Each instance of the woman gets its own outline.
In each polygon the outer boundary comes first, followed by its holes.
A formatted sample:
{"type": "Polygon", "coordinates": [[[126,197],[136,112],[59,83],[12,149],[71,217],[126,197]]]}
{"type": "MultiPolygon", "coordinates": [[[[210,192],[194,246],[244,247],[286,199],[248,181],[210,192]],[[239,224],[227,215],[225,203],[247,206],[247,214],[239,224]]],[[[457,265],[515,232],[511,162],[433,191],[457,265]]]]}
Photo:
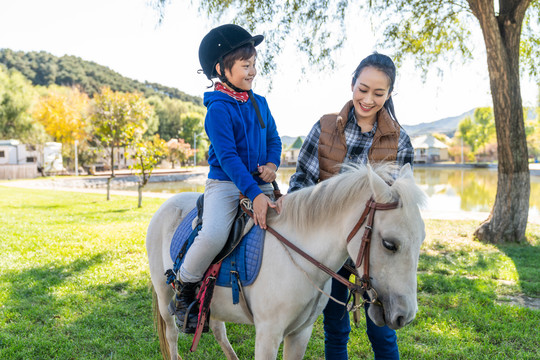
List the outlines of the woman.
{"type": "MultiPolygon", "coordinates": [[[[354,72],[351,85],[352,97],[339,113],[325,115],[315,124],[304,142],[298,158],[296,171],[290,180],[289,192],[313,185],[339,173],[341,163],[357,163],[396,162],[400,167],[407,163],[413,164],[414,151],[409,137],[396,120],[392,98],[392,93],[396,76],[396,69],[392,60],[386,55],[375,53],[362,60],[354,72]]],[[[343,306],[330,299],[324,311],[325,349],[326,359],[337,360],[348,359],[347,346],[350,330],[350,322],[348,314],[343,306]]],[[[386,326],[378,327],[368,318],[366,306],[367,333],[372,345],[376,359],[399,359],[396,332],[386,326]]],[[[332,279],[332,296],[345,303],[348,297],[347,287],[332,279]]],[[[343,267],[338,273],[348,279],[350,273],[343,267]]],[[[278,210],[281,206],[281,201],[277,201],[278,210]]]]}

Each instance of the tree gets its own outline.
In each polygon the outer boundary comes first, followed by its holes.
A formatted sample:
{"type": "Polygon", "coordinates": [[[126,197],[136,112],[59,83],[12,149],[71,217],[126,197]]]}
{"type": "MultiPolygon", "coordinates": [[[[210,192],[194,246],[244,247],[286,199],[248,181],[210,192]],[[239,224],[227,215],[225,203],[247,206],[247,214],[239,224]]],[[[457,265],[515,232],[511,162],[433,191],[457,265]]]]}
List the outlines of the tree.
{"type": "Polygon", "coordinates": [[[30,110],[34,97],[37,95],[30,83],[18,71],[7,71],[4,67],[0,66],[0,139],[18,139],[24,142],[31,142],[32,139],[42,139],[43,129],[40,125],[35,123],[31,117],[30,110]]]}
{"type": "Polygon", "coordinates": [[[189,95],[175,88],[168,87],[155,83],[141,82],[127,78],[104,66],[73,56],[66,55],[61,57],[57,57],[43,51],[39,52],[31,52],[13,51],[9,49],[0,49],[0,64],[4,64],[9,69],[14,69],[20,72],[35,85],[49,86],[55,84],[68,87],[77,86],[90,96],[99,92],[102,87],[107,86],[115,91],[132,92],[142,92],[145,96],[158,95],[163,98],[176,98],[202,106],[202,99],[197,96],[189,95]]]}
{"type": "Polygon", "coordinates": [[[474,113],[474,119],[476,126],[475,132],[476,140],[476,144],[479,149],[484,146],[495,136],[495,125],[493,116],[493,112],[491,108],[483,107],[481,108],[477,108],[474,113]]]}
{"type": "Polygon", "coordinates": [[[458,130],[457,128],[456,136],[464,140],[462,141],[471,147],[471,151],[475,151],[476,140],[474,134],[475,133],[474,128],[475,127],[473,121],[470,116],[466,116],[458,125],[458,130]]]}
{"type": "Polygon", "coordinates": [[[188,160],[189,157],[193,156],[194,151],[191,148],[190,143],[185,143],[184,139],[171,139],[165,144],[167,144],[169,156],[169,159],[172,165],[173,170],[175,162],[177,162],[180,164],[188,160]]]}
{"type": "MultiPolygon", "coordinates": [[[[398,60],[407,54],[413,54],[417,65],[426,69],[436,62],[460,55],[467,59],[472,57],[468,41],[475,22],[480,25],[486,49],[488,70],[493,101],[497,137],[498,167],[498,186],[496,198],[490,215],[474,233],[478,239],[494,242],[515,242],[524,240],[528,217],[530,189],[530,179],[520,85],[520,55],[523,54],[523,64],[533,74],[538,75],[537,70],[540,61],[539,0],[499,0],[496,7],[493,0],[426,1],[422,0],[377,0],[366,2],[381,24],[384,43],[392,45],[397,49],[396,56],[398,60]]],[[[234,15],[235,22],[243,24],[253,31],[255,27],[276,29],[264,33],[269,36],[270,51],[279,55],[281,43],[290,38],[297,39],[298,48],[306,54],[311,62],[322,64],[332,58],[332,50],[343,45],[346,14],[358,7],[358,2],[342,0],[283,1],[269,0],[263,1],[241,0],[223,2],[219,0],[200,0],[200,8],[218,19],[227,11],[234,15]]],[[[169,0],[154,0],[157,7],[162,10],[169,0]]]]}
{"type": "Polygon", "coordinates": [[[55,86],[51,86],[45,95],[40,98],[34,108],[33,113],[33,117],[43,125],[46,131],[54,140],[63,144],[62,150],[66,159],[73,159],[75,141],[78,145],[77,150],[79,154],[87,150],[90,137],[89,111],[90,101],[87,95],[76,88],[70,88],[55,86]]]}
{"type": "Polygon", "coordinates": [[[537,107],[534,111],[530,109],[526,112],[529,116],[526,121],[526,128],[527,140],[529,155],[533,157],[536,163],[540,155],[540,107],[537,107]]]}
{"type": "Polygon", "coordinates": [[[495,131],[495,126],[492,109],[484,107],[475,109],[474,118],[468,117],[464,118],[458,125],[458,133],[460,137],[462,137],[464,142],[470,146],[472,151],[475,152],[485,145],[494,137],[495,131]]]}
{"type": "Polygon", "coordinates": [[[143,188],[148,182],[154,168],[161,160],[167,156],[167,144],[157,134],[150,140],[145,140],[140,135],[133,144],[133,153],[128,153],[128,156],[133,158],[136,162],[130,168],[137,170],[139,178],[138,187],[138,207],[142,207],[142,192],[143,188]]]}
{"type": "Polygon", "coordinates": [[[107,200],[110,200],[110,184],[115,175],[115,149],[123,146],[127,146],[134,140],[137,135],[142,136],[146,129],[145,120],[153,116],[153,109],[146,101],[141,93],[127,93],[115,92],[106,87],[94,97],[94,107],[93,114],[91,118],[95,131],[95,136],[102,146],[108,149],[108,153],[110,162],[111,174],[107,182],[107,200]]]}
{"type": "Polygon", "coordinates": [[[154,106],[156,114],[159,119],[159,125],[157,132],[163,139],[167,141],[174,138],[181,138],[185,139],[189,142],[187,135],[191,139],[194,132],[200,133],[203,129],[204,117],[206,110],[204,107],[188,102],[176,99],[167,98],[163,99],[157,96],[153,96],[148,99],[150,104],[154,106]]]}

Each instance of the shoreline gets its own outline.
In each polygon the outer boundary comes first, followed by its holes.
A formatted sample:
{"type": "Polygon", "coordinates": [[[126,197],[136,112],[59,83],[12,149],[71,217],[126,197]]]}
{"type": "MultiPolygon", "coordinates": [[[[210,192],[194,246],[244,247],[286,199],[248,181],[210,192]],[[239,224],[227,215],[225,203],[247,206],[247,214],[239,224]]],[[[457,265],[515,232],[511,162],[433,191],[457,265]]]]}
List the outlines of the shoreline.
{"type": "MultiPolygon", "coordinates": [[[[61,178],[54,177],[49,179],[27,179],[0,181],[0,186],[18,188],[52,190],[83,193],[106,194],[105,187],[109,173],[99,173],[98,175],[77,177],[73,176],[61,178]]],[[[198,167],[194,169],[172,171],[168,169],[159,170],[152,173],[149,182],[180,181],[197,183],[205,180],[208,172],[208,167],[198,167]]],[[[483,221],[488,218],[490,212],[452,211],[441,212],[443,211],[421,210],[422,219],[445,220],[468,220],[483,221]]],[[[110,192],[111,196],[138,196],[138,192],[133,190],[123,190],[122,187],[132,186],[137,180],[138,176],[126,171],[119,171],[113,180],[114,188],[112,187],[110,192]]],[[[151,192],[143,191],[143,197],[168,199],[176,193],[169,193],[151,192]]],[[[529,214],[528,223],[540,224],[540,216],[533,216],[529,214]]],[[[540,165],[538,170],[540,176],[540,165]]]]}

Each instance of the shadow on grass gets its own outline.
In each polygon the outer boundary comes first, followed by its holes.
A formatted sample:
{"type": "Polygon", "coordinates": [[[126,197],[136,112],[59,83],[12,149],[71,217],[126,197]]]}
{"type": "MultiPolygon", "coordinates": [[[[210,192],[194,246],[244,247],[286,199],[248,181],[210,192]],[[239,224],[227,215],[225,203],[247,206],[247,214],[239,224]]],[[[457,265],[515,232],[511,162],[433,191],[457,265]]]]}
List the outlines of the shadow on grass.
{"type": "Polygon", "coordinates": [[[540,256],[540,246],[536,246],[528,244],[503,244],[497,246],[498,249],[512,259],[513,262],[519,277],[518,281],[518,285],[523,293],[528,296],[539,298],[540,296],[540,268],[538,267],[540,256]]]}

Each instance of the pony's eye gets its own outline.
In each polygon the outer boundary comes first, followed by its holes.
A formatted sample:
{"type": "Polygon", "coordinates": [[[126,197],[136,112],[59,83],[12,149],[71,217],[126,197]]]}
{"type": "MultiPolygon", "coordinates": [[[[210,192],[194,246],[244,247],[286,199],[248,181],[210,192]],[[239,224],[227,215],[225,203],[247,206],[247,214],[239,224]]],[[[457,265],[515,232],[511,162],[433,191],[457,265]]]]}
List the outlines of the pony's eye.
{"type": "Polygon", "coordinates": [[[383,246],[390,251],[395,252],[398,250],[398,246],[394,243],[390,241],[383,239],[382,242],[383,246]]]}

